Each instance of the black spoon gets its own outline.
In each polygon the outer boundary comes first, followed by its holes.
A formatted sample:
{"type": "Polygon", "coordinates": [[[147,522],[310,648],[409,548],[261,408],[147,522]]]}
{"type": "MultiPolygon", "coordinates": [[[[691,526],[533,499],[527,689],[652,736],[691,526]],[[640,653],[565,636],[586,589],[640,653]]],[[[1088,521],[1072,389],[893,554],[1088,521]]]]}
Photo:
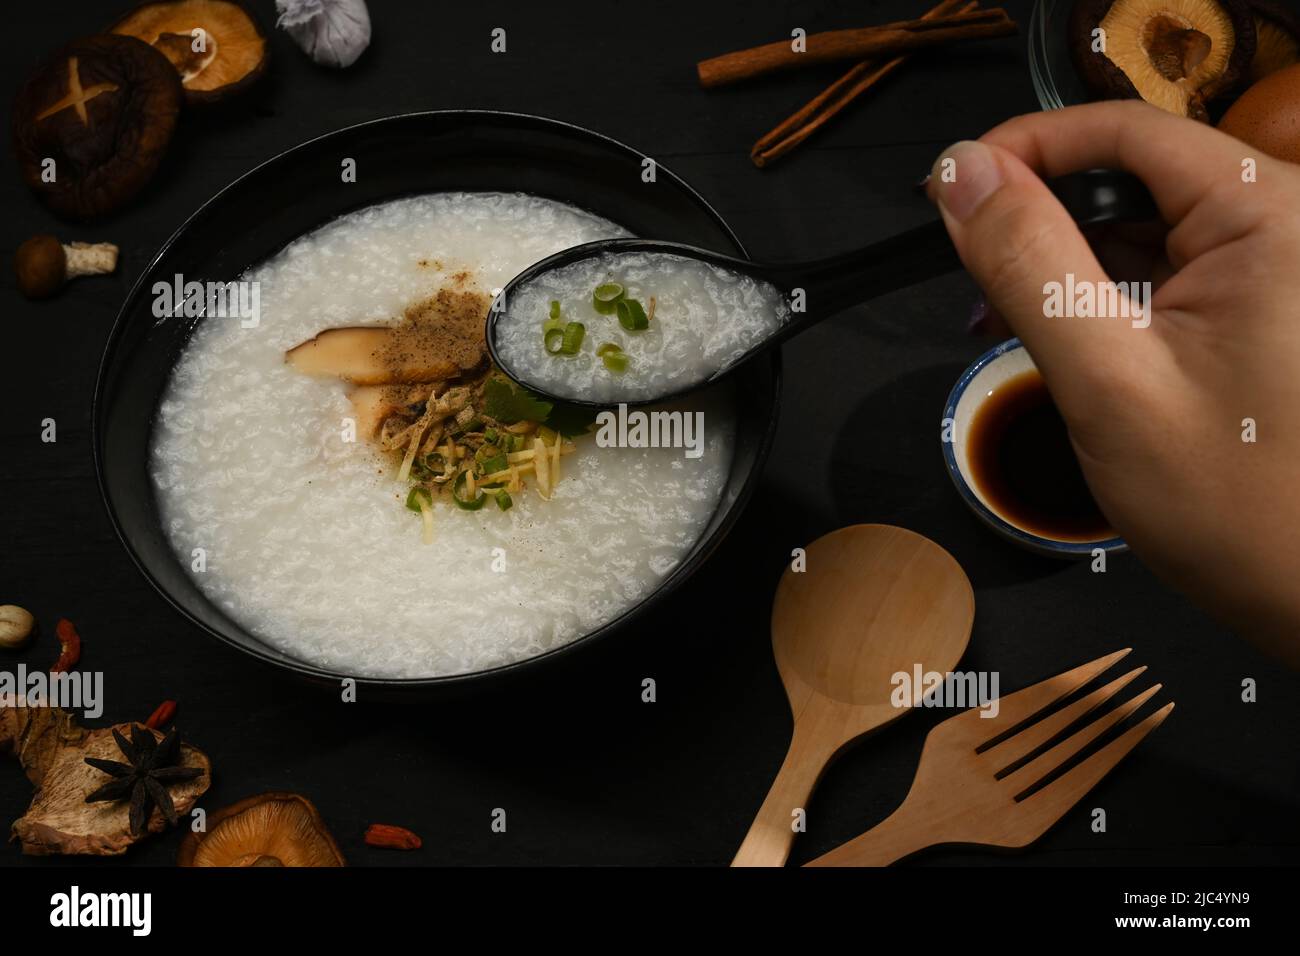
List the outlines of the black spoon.
{"type": "MultiPolygon", "coordinates": [[[[682,244],[638,238],[603,240],[572,247],[539,261],[511,280],[497,297],[487,319],[485,337],[493,362],[515,382],[545,399],[602,408],[620,402],[636,405],[662,402],[713,383],[753,357],[846,308],[884,294],[962,268],[942,221],[935,221],[851,252],[818,261],[792,264],[762,264],[682,244]],[[510,318],[509,303],[518,299],[518,290],[541,274],[603,254],[656,253],[697,260],[728,271],[760,279],[785,293],[802,288],[807,309],[794,314],[740,356],[706,374],[659,394],[591,401],[579,396],[553,393],[546,382],[531,380],[511,366],[498,348],[497,328],[510,318]]],[[[1126,221],[1145,221],[1157,218],[1159,213],[1147,188],[1132,174],[1110,170],[1091,170],[1048,180],[1048,186],[1080,226],[1126,221]]]]}

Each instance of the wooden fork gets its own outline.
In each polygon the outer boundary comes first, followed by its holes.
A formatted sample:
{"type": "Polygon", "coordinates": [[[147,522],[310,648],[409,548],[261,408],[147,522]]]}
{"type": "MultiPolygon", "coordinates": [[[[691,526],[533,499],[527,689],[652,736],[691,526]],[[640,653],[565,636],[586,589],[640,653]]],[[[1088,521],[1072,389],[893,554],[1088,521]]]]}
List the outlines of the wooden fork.
{"type": "Polygon", "coordinates": [[[1034,753],[1122,689],[1147,668],[1138,667],[1042,719],[1033,720],[1042,710],[1094,679],[1132,649],[1121,650],[1002,698],[995,718],[982,717],[980,708],[969,709],[937,725],[927,736],[914,782],[902,805],[876,827],[807,864],[811,866],[883,866],[930,846],[955,843],[1022,848],[1038,838],[1070,809],[1172,711],[1174,702],[1167,704],[1046,785],[1025,796],[1029,790],[1113,726],[1133,713],[1162,687],[1159,683],[1071,734],[1042,753],[1034,753]]]}

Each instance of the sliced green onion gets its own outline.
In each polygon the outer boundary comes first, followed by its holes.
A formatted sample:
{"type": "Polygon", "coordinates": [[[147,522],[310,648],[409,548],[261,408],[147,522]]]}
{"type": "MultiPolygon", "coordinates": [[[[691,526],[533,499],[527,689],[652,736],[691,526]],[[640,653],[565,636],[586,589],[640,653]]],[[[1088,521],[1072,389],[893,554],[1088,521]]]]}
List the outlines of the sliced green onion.
{"type": "Polygon", "coordinates": [[[613,343],[607,341],[597,353],[606,367],[612,372],[628,372],[628,354],[613,343]]]}
{"type": "Polygon", "coordinates": [[[406,508],[419,514],[422,510],[421,503],[426,507],[431,507],[432,503],[432,494],[425,488],[417,485],[411,487],[406,500],[406,508]]]}
{"type": "Polygon", "coordinates": [[[549,317],[552,320],[560,320],[560,303],[557,299],[550,302],[549,317]]]}
{"type": "Polygon", "coordinates": [[[648,328],[649,322],[644,309],[640,302],[634,299],[623,299],[617,302],[616,308],[619,324],[628,331],[641,331],[648,328]]]}
{"type": "Polygon", "coordinates": [[[408,494],[406,504],[407,508],[420,514],[422,521],[422,538],[424,545],[433,544],[433,522],[432,495],[428,490],[420,486],[413,486],[408,494]]]}
{"type": "Polygon", "coordinates": [[[497,429],[489,427],[484,432],[484,441],[490,444],[494,444],[498,441],[499,435],[497,429]]]}
{"type": "Polygon", "coordinates": [[[560,328],[549,328],[544,333],[544,347],[546,352],[551,355],[558,355],[563,353],[564,331],[560,328]]]}
{"type": "Polygon", "coordinates": [[[463,510],[474,511],[481,509],[486,502],[488,496],[479,490],[476,498],[471,500],[464,498],[468,472],[463,470],[457,477],[453,485],[452,492],[453,501],[463,510]]]}
{"type": "Polygon", "coordinates": [[[612,314],[616,311],[616,303],[624,297],[625,293],[624,287],[620,283],[611,282],[597,286],[593,293],[593,307],[598,313],[607,315],[612,314]]]}
{"type": "Polygon", "coordinates": [[[513,505],[513,501],[508,492],[504,490],[500,490],[495,495],[496,501],[500,510],[503,511],[509,510],[513,505]]]}
{"type": "Polygon", "coordinates": [[[429,479],[436,483],[444,483],[448,480],[446,459],[440,452],[432,452],[424,456],[422,462],[423,468],[429,473],[429,479]]]}
{"type": "Polygon", "coordinates": [[[560,352],[565,355],[574,355],[578,353],[585,335],[585,326],[577,322],[570,322],[564,327],[560,352]]]}
{"type": "Polygon", "coordinates": [[[505,470],[510,466],[506,455],[498,453],[499,454],[481,461],[480,465],[483,475],[491,475],[505,470]]]}

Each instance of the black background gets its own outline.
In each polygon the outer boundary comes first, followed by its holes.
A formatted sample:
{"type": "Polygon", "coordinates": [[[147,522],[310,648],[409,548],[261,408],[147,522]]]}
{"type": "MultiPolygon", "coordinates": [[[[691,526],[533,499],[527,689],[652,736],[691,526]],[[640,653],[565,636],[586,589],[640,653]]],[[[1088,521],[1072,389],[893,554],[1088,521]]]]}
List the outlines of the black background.
{"type": "MultiPolygon", "coordinates": [[[[1125,645],[1179,705],[1165,725],[1033,849],[1013,856],[959,848],[922,854],[917,864],[1237,864],[1293,862],[1300,839],[1300,783],[1296,758],[1300,681],[1161,585],[1133,556],[1114,557],[1106,574],[1030,556],[992,536],[962,506],[942,469],[938,422],[946,393],[966,364],[990,345],[964,332],[975,286],[960,274],[896,294],[828,321],[786,347],[786,384],[778,438],[758,495],[730,539],[670,603],[632,630],[541,670],[527,683],[458,700],[348,704],[253,662],[189,626],[146,585],[116,540],[97,493],[90,452],[90,401],[102,345],[130,284],[175,226],[228,181],[285,148],[343,125],[410,110],[474,107],[537,113],[590,127],[644,150],[701,190],[758,258],[803,258],[847,249],[930,219],[934,212],[912,188],[945,145],[1037,107],[1024,55],[1030,3],[1006,0],[1023,34],[917,61],[790,157],[761,172],[747,161],[749,144],[839,74],[835,67],[704,93],[692,69],[698,58],[808,30],[856,26],[919,15],[927,5],[913,2],[451,4],[372,1],[375,41],[359,63],[345,72],[317,69],[278,31],[270,79],[252,98],[214,114],[187,113],[166,167],[139,202],[109,222],[85,228],[57,224],[23,188],[8,152],[0,160],[4,256],[35,231],[120,244],[122,263],[115,277],[79,281],[48,304],[22,300],[7,268],[0,282],[0,600],[35,612],[43,634],[23,653],[0,652],[0,667],[47,666],[57,655],[54,620],[71,617],[86,641],[81,668],[105,673],[107,722],[145,718],[164,697],[179,700],[178,725],[215,763],[209,810],[264,790],[297,790],[316,802],[351,864],[726,864],[734,853],[782,758],[792,725],[766,634],[772,591],[791,549],[830,529],[858,522],[897,523],[932,537],[959,559],[977,590],[977,618],[964,668],[999,670],[1004,692],[1125,645]],[[362,831],[372,821],[406,824],[424,837],[423,851],[403,854],[364,847],[362,831]],[[489,52],[490,30],[507,28],[508,54],[489,52]],[[1090,808],[1106,808],[1108,832],[1090,832],[1090,808]],[[40,442],[41,419],[57,419],[58,443],[40,442]],[[1240,702],[1242,679],[1258,681],[1259,702],[1240,702]],[[658,703],[641,703],[642,678],[657,680],[658,703]],[[490,812],[507,809],[508,833],[491,833],[490,812]]],[[[926,731],[944,715],[929,710],[910,716],[846,754],[824,777],[791,861],[801,863],[875,824],[905,796],[926,731]]],[[[104,28],[112,3],[9,4],[1,87],[13,91],[36,62],[70,38],[104,28]]],[[[20,817],[31,793],[16,764],[0,768],[0,821],[20,817]]],[[[169,865],[180,839],[174,832],[132,849],[122,863],[169,865]]],[[[0,846],[0,863],[57,866],[66,860],[24,858],[15,844],[0,846]]],[[[256,2],[263,23],[272,21],[270,0],[256,2]]]]}

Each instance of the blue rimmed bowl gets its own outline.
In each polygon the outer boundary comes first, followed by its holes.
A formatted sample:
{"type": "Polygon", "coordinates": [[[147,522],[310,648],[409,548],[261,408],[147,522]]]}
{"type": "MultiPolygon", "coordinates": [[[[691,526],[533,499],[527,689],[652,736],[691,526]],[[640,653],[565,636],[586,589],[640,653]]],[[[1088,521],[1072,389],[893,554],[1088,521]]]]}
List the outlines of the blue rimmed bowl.
{"type": "Polygon", "coordinates": [[[1002,384],[1019,375],[1037,367],[1019,339],[1013,338],[986,352],[967,368],[949,394],[943,414],[943,454],[948,473],[964,502],[990,528],[1009,541],[1036,553],[1057,558],[1088,558],[1099,548],[1107,552],[1125,551],[1128,547],[1121,538],[1113,536],[1094,540],[1066,540],[1049,538],[1020,527],[996,511],[984,497],[972,475],[967,438],[974,415],[1002,384]]]}

